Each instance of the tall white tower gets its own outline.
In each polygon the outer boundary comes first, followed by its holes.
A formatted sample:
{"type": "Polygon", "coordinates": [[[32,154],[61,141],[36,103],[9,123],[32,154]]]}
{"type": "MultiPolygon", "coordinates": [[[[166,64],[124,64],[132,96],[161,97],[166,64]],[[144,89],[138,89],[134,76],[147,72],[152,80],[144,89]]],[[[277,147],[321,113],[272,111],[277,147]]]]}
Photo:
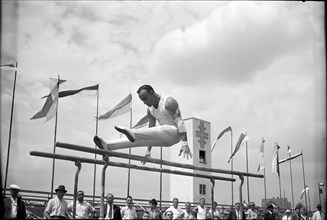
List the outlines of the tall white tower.
{"type": "MultiPolygon", "coordinates": [[[[183,119],[187,130],[188,143],[191,151],[194,157],[188,160],[183,159],[182,155],[178,156],[181,147],[181,143],[176,144],[170,148],[170,157],[171,161],[203,167],[211,168],[211,131],[210,122],[191,117],[191,118],[183,119]]],[[[211,185],[210,180],[201,178],[184,176],[176,175],[170,175],[170,200],[177,197],[180,201],[199,202],[199,198],[205,198],[206,202],[211,201],[211,185]]],[[[180,170],[196,173],[206,173],[206,172],[172,167],[171,169],[180,170]]]]}

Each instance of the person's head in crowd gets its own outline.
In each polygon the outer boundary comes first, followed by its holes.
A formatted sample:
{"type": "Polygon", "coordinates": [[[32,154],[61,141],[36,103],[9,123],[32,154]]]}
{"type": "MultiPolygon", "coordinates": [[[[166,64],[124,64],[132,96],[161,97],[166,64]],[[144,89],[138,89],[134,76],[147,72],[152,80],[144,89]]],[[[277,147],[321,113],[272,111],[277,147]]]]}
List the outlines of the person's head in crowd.
{"type": "Polygon", "coordinates": [[[164,216],[166,220],[167,219],[173,219],[173,212],[171,211],[167,211],[164,216]]]}
{"type": "Polygon", "coordinates": [[[301,213],[300,207],[298,206],[296,206],[295,209],[295,213],[298,215],[302,214],[301,213]]]}
{"type": "Polygon", "coordinates": [[[186,202],[185,205],[185,210],[189,212],[190,210],[191,212],[191,203],[190,202],[186,202]]]}
{"type": "Polygon", "coordinates": [[[149,202],[149,204],[151,209],[155,209],[157,206],[157,201],[155,199],[151,199],[149,202]]]}
{"type": "Polygon", "coordinates": [[[176,210],[178,207],[179,202],[178,198],[174,198],[173,201],[173,206],[176,210]]]}
{"type": "Polygon", "coordinates": [[[127,196],[126,201],[126,203],[128,207],[132,207],[133,203],[133,199],[132,196],[127,196]]]}
{"type": "Polygon", "coordinates": [[[82,203],[84,199],[84,191],[80,190],[77,192],[77,198],[80,203],[82,203]]]}
{"type": "Polygon", "coordinates": [[[268,211],[273,212],[274,208],[272,204],[270,204],[267,206],[267,210],[270,210],[268,211]]]}
{"type": "Polygon", "coordinates": [[[114,199],[114,195],[112,193],[108,193],[106,197],[107,203],[111,205],[113,204],[114,199]]]}
{"type": "Polygon", "coordinates": [[[10,192],[13,199],[17,199],[15,198],[19,197],[19,196],[20,187],[19,186],[15,184],[11,184],[9,188],[10,188],[10,192]]]}
{"type": "Polygon", "coordinates": [[[142,214],[142,219],[149,219],[150,215],[148,211],[144,211],[143,216],[142,214]]]}
{"type": "Polygon", "coordinates": [[[66,190],[64,185],[59,185],[57,189],[55,189],[56,194],[57,192],[57,197],[60,199],[62,199],[66,193],[68,191],[66,190]]]}
{"type": "Polygon", "coordinates": [[[203,208],[205,204],[205,198],[202,198],[198,201],[200,201],[200,206],[203,208]]]}
{"type": "Polygon", "coordinates": [[[213,206],[213,210],[217,210],[216,209],[218,205],[216,201],[213,201],[212,206],[213,206]]]}

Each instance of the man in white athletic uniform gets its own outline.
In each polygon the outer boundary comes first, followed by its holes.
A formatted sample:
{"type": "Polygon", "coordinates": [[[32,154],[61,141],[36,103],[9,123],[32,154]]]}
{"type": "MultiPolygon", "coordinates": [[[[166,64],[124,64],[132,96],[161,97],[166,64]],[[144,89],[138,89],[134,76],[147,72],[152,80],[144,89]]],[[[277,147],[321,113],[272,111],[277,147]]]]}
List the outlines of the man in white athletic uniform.
{"type": "Polygon", "coordinates": [[[174,145],[182,140],[182,145],[179,156],[183,153],[183,156],[192,157],[192,155],[187,142],[187,132],[183,121],[181,117],[181,113],[179,109],[178,102],[173,98],[169,96],[163,96],[156,93],[150,85],[142,85],[137,91],[139,98],[144,104],[148,106],[147,114],[149,118],[149,128],[130,129],[125,127],[115,126],[116,130],[127,136],[125,137],[105,142],[102,138],[95,136],[94,139],[95,144],[101,149],[114,150],[133,147],[141,147],[148,146],[145,157],[150,157],[152,146],[163,147],[168,147],[174,145]],[[156,119],[159,123],[159,126],[156,126],[156,119]]]}

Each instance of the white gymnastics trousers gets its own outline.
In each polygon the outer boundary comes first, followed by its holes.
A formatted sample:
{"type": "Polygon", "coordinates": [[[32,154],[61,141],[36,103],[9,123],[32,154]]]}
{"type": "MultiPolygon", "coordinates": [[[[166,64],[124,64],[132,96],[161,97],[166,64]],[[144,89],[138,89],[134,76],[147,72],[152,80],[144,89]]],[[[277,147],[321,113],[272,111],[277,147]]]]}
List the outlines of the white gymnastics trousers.
{"type": "Polygon", "coordinates": [[[106,142],[110,150],[114,150],[127,148],[134,147],[148,147],[146,146],[168,147],[180,142],[184,134],[179,134],[177,127],[170,125],[162,125],[154,127],[148,128],[131,129],[135,136],[135,142],[130,142],[126,136],[124,136],[121,138],[113,140],[110,140],[106,142]]]}

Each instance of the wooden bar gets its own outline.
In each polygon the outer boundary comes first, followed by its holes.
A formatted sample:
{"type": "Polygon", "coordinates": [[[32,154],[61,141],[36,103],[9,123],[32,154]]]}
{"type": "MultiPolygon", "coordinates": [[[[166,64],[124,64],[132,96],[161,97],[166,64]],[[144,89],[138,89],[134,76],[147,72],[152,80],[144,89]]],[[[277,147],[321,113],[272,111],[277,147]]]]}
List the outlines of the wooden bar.
{"type": "MultiPolygon", "coordinates": [[[[143,166],[137,166],[139,165],[121,163],[108,161],[109,162],[107,162],[109,166],[122,167],[134,169],[141,170],[166,173],[180,175],[189,176],[202,178],[219,180],[226,181],[236,181],[234,178],[215,176],[210,175],[193,173],[189,172],[173,170],[160,168],[155,168],[143,166]]],[[[73,162],[78,161],[86,163],[105,165],[106,163],[105,161],[97,160],[86,158],[56,154],[43,152],[31,151],[30,154],[32,156],[37,156],[51,158],[64,160],[73,161],[73,162]]]]}
{"type": "Polygon", "coordinates": [[[151,163],[159,164],[187,169],[197,170],[201,171],[217,173],[231,174],[238,175],[254,177],[258,178],[262,178],[265,177],[261,174],[256,174],[244,172],[235,171],[218,169],[214,168],[200,167],[188,164],[183,164],[157,159],[152,158],[148,158],[141,156],[135,155],[131,155],[119,152],[111,151],[100,149],[96,149],[88,147],[59,142],[57,142],[56,145],[57,147],[74,150],[86,152],[93,153],[115,157],[140,161],[145,161],[151,163]]]}

